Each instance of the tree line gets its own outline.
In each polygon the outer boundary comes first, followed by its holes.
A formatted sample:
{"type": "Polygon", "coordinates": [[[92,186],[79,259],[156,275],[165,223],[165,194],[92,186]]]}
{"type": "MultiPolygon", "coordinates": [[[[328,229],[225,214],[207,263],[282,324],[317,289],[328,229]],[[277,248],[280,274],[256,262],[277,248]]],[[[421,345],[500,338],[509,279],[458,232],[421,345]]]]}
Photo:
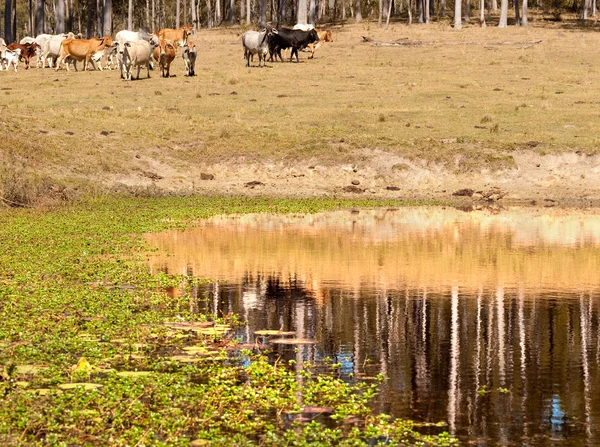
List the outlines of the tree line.
{"type": "MultiPolygon", "coordinates": [[[[263,25],[267,22],[281,24],[335,22],[352,19],[359,23],[365,17],[378,18],[379,25],[393,17],[405,17],[408,23],[429,23],[432,17],[444,17],[454,8],[454,27],[460,29],[463,23],[472,21],[471,10],[476,8],[480,11],[477,20],[484,26],[493,12],[501,11],[498,26],[506,27],[508,23],[509,0],[484,0],[254,0],[116,0],[113,5],[113,0],[4,0],[3,8],[4,24],[0,23],[0,33],[8,43],[27,36],[33,36],[44,33],[54,34],[71,31],[88,37],[114,33],[121,29],[136,29],[140,27],[152,31],[167,27],[178,27],[185,23],[189,23],[196,28],[255,23],[263,25]]],[[[551,4],[542,5],[542,0],[536,0],[535,7],[550,7],[555,10],[577,11],[582,19],[596,17],[597,9],[596,0],[569,1],[553,0],[551,4]]],[[[515,25],[527,27],[528,0],[510,0],[514,9],[515,25]]]]}

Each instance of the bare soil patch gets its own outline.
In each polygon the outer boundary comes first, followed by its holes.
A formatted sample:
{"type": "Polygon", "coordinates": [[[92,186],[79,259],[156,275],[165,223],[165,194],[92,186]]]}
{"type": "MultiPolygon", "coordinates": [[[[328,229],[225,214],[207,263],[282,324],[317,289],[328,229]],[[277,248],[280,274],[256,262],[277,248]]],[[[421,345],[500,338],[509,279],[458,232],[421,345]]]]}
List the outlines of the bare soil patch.
{"type": "MultiPolygon", "coordinates": [[[[156,69],[150,79],[128,82],[121,80],[117,72],[72,72],[36,69],[0,73],[1,84],[10,90],[1,90],[0,151],[6,173],[16,159],[27,181],[54,185],[53,189],[91,192],[121,191],[138,194],[208,194],[308,196],[349,196],[441,200],[484,200],[490,190],[501,189],[500,200],[599,203],[599,133],[600,61],[593,53],[600,39],[596,33],[534,26],[527,29],[466,28],[458,33],[443,23],[426,26],[394,24],[388,32],[372,23],[331,27],[335,40],[319,49],[313,61],[303,52],[300,63],[269,63],[267,68],[244,67],[240,28],[200,30],[195,37],[199,49],[197,77],[185,78],[182,58],[176,58],[170,79],[161,79],[156,69]],[[374,46],[361,36],[377,42],[421,42],[417,45],[374,46]],[[460,189],[473,189],[474,196],[459,198],[451,194],[460,189]],[[509,40],[516,45],[498,45],[509,40]]],[[[0,190],[15,178],[0,174],[0,190]]]]}

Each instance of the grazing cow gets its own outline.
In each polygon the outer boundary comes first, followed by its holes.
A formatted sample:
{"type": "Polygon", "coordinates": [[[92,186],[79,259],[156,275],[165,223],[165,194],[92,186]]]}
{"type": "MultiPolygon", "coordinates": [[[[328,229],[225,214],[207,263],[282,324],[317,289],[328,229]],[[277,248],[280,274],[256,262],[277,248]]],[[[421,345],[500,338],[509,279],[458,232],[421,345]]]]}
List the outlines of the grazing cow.
{"type": "Polygon", "coordinates": [[[7,46],[7,49],[12,50],[20,49],[20,59],[24,60],[26,64],[26,70],[28,70],[30,66],[30,58],[36,54],[36,49],[40,47],[34,42],[29,44],[21,44],[13,43],[7,46]]]}
{"type": "Polygon", "coordinates": [[[184,46],[183,57],[185,63],[186,75],[190,77],[195,75],[195,65],[197,53],[197,49],[194,43],[188,39],[186,45],[184,46]]]}
{"type": "Polygon", "coordinates": [[[20,57],[21,49],[17,47],[15,50],[5,49],[0,59],[0,70],[2,70],[2,63],[5,63],[6,67],[4,68],[8,71],[10,69],[10,65],[13,64],[15,73],[17,70],[17,65],[20,57]]]}
{"type": "Polygon", "coordinates": [[[170,77],[170,66],[173,60],[175,59],[177,50],[174,44],[170,41],[164,39],[160,39],[158,46],[154,47],[153,53],[154,59],[159,63],[161,70],[161,75],[166,78],[170,77]]]}
{"type": "Polygon", "coordinates": [[[316,31],[313,29],[309,31],[293,30],[286,28],[277,28],[274,32],[272,37],[269,41],[270,60],[272,61],[274,56],[277,61],[277,56],[283,62],[281,51],[283,49],[291,48],[290,62],[292,62],[294,54],[296,55],[297,62],[299,62],[298,51],[304,49],[309,44],[320,41],[316,31]]]}
{"type": "Polygon", "coordinates": [[[310,53],[309,59],[314,58],[314,54],[316,50],[326,42],[333,42],[332,32],[330,30],[320,31],[315,29],[319,38],[318,42],[314,43],[308,44],[307,48],[310,53]]]}
{"type": "MultiPolygon", "coordinates": [[[[112,38],[106,35],[101,38],[83,39],[67,39],[62,41],[60,55],[56,65],[56,72],[60,67],[60,63],[64,61],[68,58],[73,61],[76,70],[78,72],[76,62],[79,61],[83,61],[83,70],[85,71],[93,55],[99,51],[103,51],[105,47],[112,45],[112,38]]],[[[67,63],[67,71],[69,71],[69,63],[67,63]]],[[[92,60],[92,66],[94,63],[92,60]]]]}
{"type": "Polygon", "coordinates": [[[124,44],[122,59],[121,77],[123,77],[123,69],[125,72],[125,79],[132,80],[132,71],[134,67],[137,67],[137,74],[136,78],[139,79],[140,70],[143,66],[147,66],[147,77],[150,78],[150,63],[152,56],[152,52],[154,45],[144,40],[136,42],[128,42],[124,44]]]}
{"type": "Polygon", "coordinates": [[[57,35],[53,35],[46,39],[45,43],[42,47],[42,52],[41,56],[42,60],[42,68],[45,68],[46,62],[48,59],[48,64],[51,68],[54,66],[57,59],[60,55],[62,41],[66,39],[75,39],[75,35],[71,32],[57,35]]]}
{"type": "Polygon", "coordinates": [[[161,39],[169,40],[175,44],[180,47],[184,46],[187,40],[188,36],[192,34],[192,28],[187,23],[180,28],[176,29],[170,29],[166,28],[159,31],[158,35],[161,39]]]}
{"type": "Polygon", "coordinates": [[[246,66],[250,68],[250,61],[254,54],[258,54],[259,61],[258,66],[261,67],[261,61],[264,67],[266,64],[266,59],[269,48],[269,42],[274,33],[273,28],[267,27],[260,32],[254,31],[247,31],[242,36],[242,40],[244,51],[244,57],[246,60],[246,66]]]}

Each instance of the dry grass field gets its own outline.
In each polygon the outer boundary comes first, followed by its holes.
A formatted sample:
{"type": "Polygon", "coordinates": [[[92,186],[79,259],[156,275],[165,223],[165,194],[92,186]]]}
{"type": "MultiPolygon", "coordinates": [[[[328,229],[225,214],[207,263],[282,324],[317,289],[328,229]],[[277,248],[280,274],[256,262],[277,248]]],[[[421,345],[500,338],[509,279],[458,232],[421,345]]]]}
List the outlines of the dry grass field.
{"type": "Polygon", "coordinates": [[[0,73],[0,161],[0,188],[5,194],[19,180],[61,191],[127,191],[139,194],[153,193],[270,194],[294,196],[365,194],[372,196],[447,200],[458,187],[484,191],[495,186],[512,199],[598,200],[600,93],[599,25],[591,24],[586,29],[570,28],[560,23],[542,25],[539,17],[526,29],[470,26],[455,32],[448,24],[416,25],[392,24],[388,32],[373,23],[331,26],[335,42],[325,44],[311,61],[301,52],[301,63],[269,63],[267,68],[245,68],[241,43],[242,28],[199,30],[195,37],[199,50],[195,78],[185,78],[182,58],[177,59],[170,79],[162,79],[156,69],[150,79],[128,82],[120,79],[118,72],[72,72],[36,69],[0,73]],[[423,42],[419,45],[378,47],[362,42],[362,35],[377,41],[423,42]],[[352,182],[359,182],[353,193],[342,190],[352,182]],[[201,180],[201,173],[214,174],[215,180],[201,180]],[[263,183],[252,188],[244,186],[249,180],[263,183]]]}

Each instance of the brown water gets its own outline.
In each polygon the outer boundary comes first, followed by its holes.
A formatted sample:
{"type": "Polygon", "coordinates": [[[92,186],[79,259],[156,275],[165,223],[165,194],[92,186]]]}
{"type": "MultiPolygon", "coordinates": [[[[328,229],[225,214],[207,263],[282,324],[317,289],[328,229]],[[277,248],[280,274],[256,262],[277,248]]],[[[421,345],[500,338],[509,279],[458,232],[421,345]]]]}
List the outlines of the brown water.
{"type": "Polygon", "coordinates": [[[150,261],[153,269],[227,281],[215,283],[193,293],[200,309],[223,313],[236,312],[249,324],[240,333],[241,338],[254,342],[253,330],[279,329],[296,331],[298,337],[317,339],[317,344],[294,349],[274,347],[284,358],[297,360],[299,366],[328,357],[341,364],[346,377],[370,377],[382,372],[388,378],[375,405],[379,411],[427,422],[446,421],[451,432],[473,445],[600,445],[600,398],[596,397],[600,376],[600,210],[515,209],[462,211],[451,208],[427,207],[329,212],[312,215],[251,215],[213,218],[188,231],[147,235],[151,244],[161,249],[150,261]]]}

